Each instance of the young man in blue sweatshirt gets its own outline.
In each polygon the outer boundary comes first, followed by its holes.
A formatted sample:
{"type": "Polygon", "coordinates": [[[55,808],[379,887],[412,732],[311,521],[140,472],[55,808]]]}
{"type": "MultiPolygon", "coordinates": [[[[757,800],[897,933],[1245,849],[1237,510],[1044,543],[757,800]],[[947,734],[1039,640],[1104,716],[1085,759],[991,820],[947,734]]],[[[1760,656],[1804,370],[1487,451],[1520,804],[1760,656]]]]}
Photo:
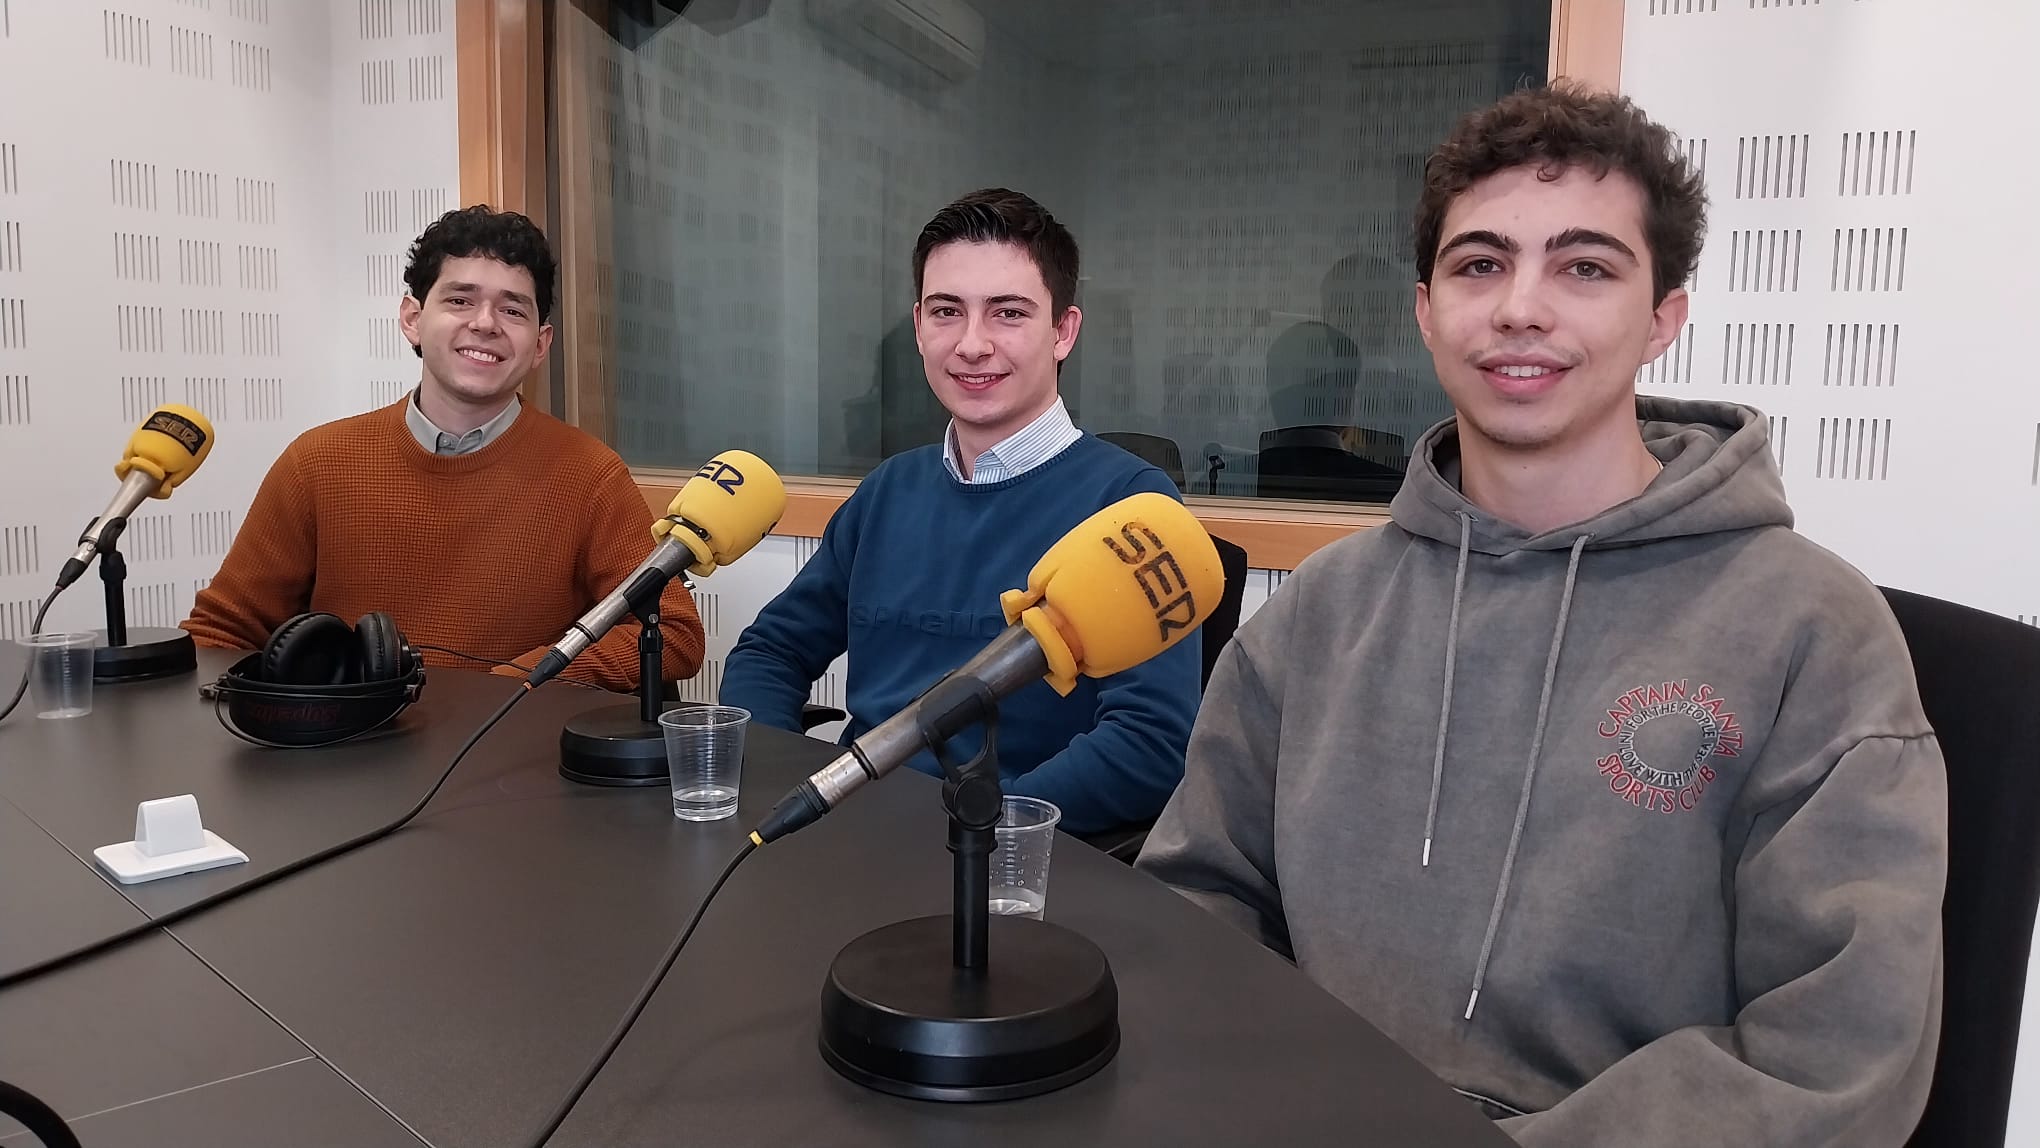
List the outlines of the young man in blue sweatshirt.
{"type": "Polygon", "coordinates": [[[1494,1116],[1518,1142],[1540,1148],[1902,1146],[1923,1109],[1934,1068],[1940,1009],[1940,909],[1946,865],[1946,777],[1900,630],[1873,584],[1796,533],[1761,415],[1737,404],[1635,396],[1634,376],[1683,330],[1706,209],[1702,183],[1670,135],[1622,98],[1561,87],[1517,93],[1465,119],[1427,164],[1418,224],[1417,321],[1457,415],[1420,438],[1388,525],[1339,542],[1308,559],[1237,635],[1215,668],[1180,789],[1149,838],[1138,865],[1274,947],[1494,1116]]]}
{"type": "MultiPolygon", "coordinates": [[[[1069,530],[1098,510],[1140,491],[1180,495],[1164,472],[1074,426],[1057,391],[1057,372],[1079,335],[1077,244],[1067,230],[1030,197],[989,188],[951,203],[927,223],[914,249],[914,329],[929,385],[952,418],[943,441],[897,455],[876,467],[830,521],[815,553],[744,633],[726,663],[720,700],[750,710],[756,721],[797,732],[809,689],[840,653],[849,656],[845,744],[895,713],[1004,630],[999,593],[1023,586],[1036,560],[1069,530]]],[[[1067,698],[1036,681],[999,705],[998,758],[1005,792],[1043,798],[1061,808],[1063,829],[1090,834],[1153,820],[1182,776],[1184,752],[1200,695],[1201,648],[1195,634],[1140,667],[1104,680],[1083,679],[1067,698]]],[[[979,751],[983,734],[972,729],[948,747],[960,763],[979,751]]],[[[911,764],[936,776],[940,768],[925,752],[911,764]]]]}

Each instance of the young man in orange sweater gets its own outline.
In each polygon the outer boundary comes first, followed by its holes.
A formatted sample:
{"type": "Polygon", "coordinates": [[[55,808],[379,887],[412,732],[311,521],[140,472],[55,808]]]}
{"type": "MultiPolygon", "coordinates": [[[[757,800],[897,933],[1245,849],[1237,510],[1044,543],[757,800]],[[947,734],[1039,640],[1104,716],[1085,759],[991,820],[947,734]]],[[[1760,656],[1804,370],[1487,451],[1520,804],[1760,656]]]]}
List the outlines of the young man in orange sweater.
{"type": "MultiPolygon", "coordinates": [[[[201,646],[259,649],[279,623],[302,611],[328,611],[350,622],[371,611],[386,611],[422,651],[427,664],[462,665],[460,654],[532,664],[572,621],[625,580],[653,548],[646,505],[620,456],[592,437],[518,401],[518,387],[549,351],[556,264],[544,234],[524,215],[476,206],[449,213],[424,231],[412,247],[399,323],[424,363],[419,387],[397,404],[311,429],[288,446],[266,476],[226,559],[184,625],[201,646]]],[[[676,579],[663,596],[664,676],[690,678],[704,658],[704,630],[687,589],[676,579]]],[[[635,626],[624,625],[582,654],[565,676],[625,691],[638,685],[635,626]]]]}

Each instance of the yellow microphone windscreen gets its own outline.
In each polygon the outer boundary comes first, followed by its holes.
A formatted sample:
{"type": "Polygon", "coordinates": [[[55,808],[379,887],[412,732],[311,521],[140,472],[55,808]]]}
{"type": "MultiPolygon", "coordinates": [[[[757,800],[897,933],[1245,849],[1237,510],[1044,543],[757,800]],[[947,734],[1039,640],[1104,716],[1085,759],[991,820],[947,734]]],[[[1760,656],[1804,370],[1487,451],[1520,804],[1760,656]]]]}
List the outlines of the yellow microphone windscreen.
{"type": "Polygon", "coordinates": [[[1009,623],[1025,624],[1049,652],[1051,684],[1066,694],[1075,684],[1069,669],[1093,677],[1109,676],[1143,663],[1195,631],[1217,605],[1224,586],[1223,567],[1210,537],[1187,507],[1165,494],[1147,492],[1128,497],[1092,515],[1051,547],[1030,573],[1027,588],[1003,594],[1001,603],[1009,623]],[[1066,644],[1066,651],[1055,648],[1056,635],[1066,644]]]}
{"type": "Polygon", "coordinates": [[[124,481],[132,470],[139,469],[159,479],[160,484],[153,497],[165,498],[198,468],[212,449],[214,436],[212,424],[200,411],[180,404],[165,404],[154,410],[132,436],[122,460],[115,467],[116,476],[124,481]]]}
{"type": "Polygon", "coordinates": [[[689,526],[705,547],[690,546],[698,560],[688,570],[704,577],[719,566],[728,565],[757,545],[778,522],[786,506],[785,486],[776,472],[757,455],[734,449],[711,458],[685,485],[669,506],[669,516],[686,524],[675,531],[687,534],[689,526]],[[703,548],[709,557],[702,559],[703,548]]]}

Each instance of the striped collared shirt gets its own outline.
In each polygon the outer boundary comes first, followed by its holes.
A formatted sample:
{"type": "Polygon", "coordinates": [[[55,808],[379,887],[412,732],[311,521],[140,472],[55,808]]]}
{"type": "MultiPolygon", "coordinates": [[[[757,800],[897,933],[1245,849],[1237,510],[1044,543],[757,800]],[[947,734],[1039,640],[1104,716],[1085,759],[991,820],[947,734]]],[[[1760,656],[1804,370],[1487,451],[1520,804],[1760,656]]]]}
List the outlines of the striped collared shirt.
{"type": "Polygon", "coordinates": [[[951,476],[959,482],[971,485],[995,483],[1016,477],[1047,462],[1080,439],[1083,434],[1073,423],[1062,400],[1058,397],[1054,404],[1030,424],[983,452],[973,461],[971,475],[966,478],[962,472],[954,420],[949,424],[944,437],[944,464],[951,476]]]}
{"type": "Polygon", "coordinates": [[[419,404],[419,392],[414,390],[404,410],[407,426],[422,448],[429,453],[443,455],[462,455],[478,451],[495,441],[517,419],[522,403],[514,397],[506,408],[483,425],[458,436],[442,430],[424,414],[419,404]]]}

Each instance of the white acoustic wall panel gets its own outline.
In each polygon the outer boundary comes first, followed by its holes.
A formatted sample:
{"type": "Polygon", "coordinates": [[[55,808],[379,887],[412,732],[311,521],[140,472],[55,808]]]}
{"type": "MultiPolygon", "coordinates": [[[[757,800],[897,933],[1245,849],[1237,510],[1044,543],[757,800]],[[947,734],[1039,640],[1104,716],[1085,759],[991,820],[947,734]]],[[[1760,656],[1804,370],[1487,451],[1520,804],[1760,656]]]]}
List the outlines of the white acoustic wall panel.
{"type": "MultiPolygon", "coordinates": [[[[2040,392],[2025,365],[2031,296],[2040,291],[2040,264],[2021,255],[2017,221],[2029,215],[2040,155],[2027,145],[2031,45],[2040,39],[2040,9],[2028,4],[1934,0],[1628,0],[1622,76],[1625,91],[1705,154],[1713,227],[1695,284],[1691,331],[1639,380],[1645,391],[1748,401],[1768,414],[1801,530],[1879,580],[2040,625],[2040,392]]],[[[2040,962],[2029,980],[2008,1144],[2040,1142],[2040,962]]]]}
{"type": "Polygon", "coordinates": [[[327,4],[330,39],[331,138],[335,152],[348,158],[333,174],[333,221],[337,260],[332,317],[337,339],[333,352],[347,375],[333,395],[333,416],[356,413],[393,402],[418,382],[419,361],[396,325],[408,245],[427,224],[457,204],[458,162],[452,0],[347,0],[327,4]]]}
{"type": "MultiPolygon", "coordinates": [[[[213,419],[218,442],[204,469],[170,501],[148,503],[129,534],[131,622],[174,625],[217,567],[264,472],[294,435],[416,381],[416,361],[374,360],[363,327],[368,314],[394,315],[396,299],[389,259],[416,228],[396,237],[375,232],[363,212],[364,191],[387,183],[422,207],[451,205],[457,172],[451,0],[406,0],[393,35],[367,40],[364,13],[385,6],[376,0],[283,3],[278,0],[0,0],[0,448],[18,476],[0,487],[0,640],[19,634],[82,527],[115,490],[111,467],[139,419],[161,401],[189,402],[213,419]],[[420,79],[391,109],[361,101],[357,63],[372,57],[400,58],[420,79]],[[393,288],[370,308],[369,288],[393,288]]],[[[69,592],[50,615],[55,627],[96,626],[102,614],[98,587],[88,581],[69,592]]]]}
{"type": "Polygon", "coordinates": [[[2018,130],[1999,110],[2030,105],[2020,48],[2040,32],[2040,12],[2028,5],[1930,3],[1926,0],[1830,0],[1790,5],[1771,0],[1630,0],[1625,30],[1624,87],[1648,112],[1677,129],[1704,164],[1712,203],[1709,241],[1694,281],[1691,329],[1638,379],[1646,392],[1747,401],[1767,413],[1801,529],[1878,580],[2017,617],[2040,613],[2040,393],[2014,357],[2040,266],[1988,254],[2004,246],[2004,221],[2026,212],[2040,157],[2012,143],[2018,130]]]}
{"type": "MultiPolygon", "coordinates": [[[[698,581],[694,597],[705,628],[706,656],[700,673],[680,686],[681,697],[691,701],[714,702],[720,697],[724,664],[745,627],[756,618],[758,612],[786,587],[814,552],[818,540],[770,535],[736,565],[698,581]]],[[[841,708],[845,705],[843,686],[847,671],[847,657],[838,657],[811,691],[810,700],[818,704],[841,708]]],[[[841,723],[832,723],[812,731],[817,738],[832,739],[841,731],[841,723]]],[[[4,547],[0,547],[0,561],[4,561],[4,547]]]]}

